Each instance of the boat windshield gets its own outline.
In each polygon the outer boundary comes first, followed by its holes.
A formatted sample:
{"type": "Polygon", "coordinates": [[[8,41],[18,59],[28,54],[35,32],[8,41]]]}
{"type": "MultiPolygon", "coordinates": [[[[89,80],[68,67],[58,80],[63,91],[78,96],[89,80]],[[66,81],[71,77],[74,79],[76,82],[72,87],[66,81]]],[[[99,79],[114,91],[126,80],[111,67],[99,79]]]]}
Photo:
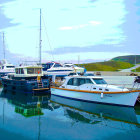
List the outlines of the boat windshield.
{"type": "Polygon", "coordinates": [[[64,65],[64,67],[71,67],[71,65],[64,65]]]}
{"type": "Polygon", "coordinates": [[[53,63],[48,63],[46,64],[42,64],[43,69],[44,71],[51,68],[53,65],[53,63]]]}
{"type": "Polygon", "coordinates": [[[97,79],[93,78],[92,78],[96,84],[107,84],[107,83],[104,79],[98,78],[100,79],[95,78],[97,79]]]}
{"type": "Polygon", "coordinates": [[[62,67],[62,65],[58,63],[55,63],[54,67],[62,67]]]}

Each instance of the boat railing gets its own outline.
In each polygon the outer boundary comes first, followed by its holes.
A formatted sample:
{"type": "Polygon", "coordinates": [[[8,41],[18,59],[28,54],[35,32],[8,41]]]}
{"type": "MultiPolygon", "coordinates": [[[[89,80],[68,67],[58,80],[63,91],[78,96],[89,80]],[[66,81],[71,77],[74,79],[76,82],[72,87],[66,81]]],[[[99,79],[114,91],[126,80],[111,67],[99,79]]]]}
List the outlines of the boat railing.
{"type": "Polygon", "coordinates": [[[139,91],[140,87],[140,84],[110,84],[112,85],[119,86],[117,87],[122,87],[122,89],[126,88],[130,90],[137,90],[138,89],[139,91]]]}

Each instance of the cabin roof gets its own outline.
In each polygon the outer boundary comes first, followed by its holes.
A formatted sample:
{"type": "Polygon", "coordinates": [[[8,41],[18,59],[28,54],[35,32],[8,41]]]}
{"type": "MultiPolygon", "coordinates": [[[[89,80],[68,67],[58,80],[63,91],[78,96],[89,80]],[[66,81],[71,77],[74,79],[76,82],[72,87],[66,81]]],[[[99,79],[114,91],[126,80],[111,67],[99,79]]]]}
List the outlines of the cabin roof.
{"type": "Polygon", "coordinates": [[[35,65],[32,65],[28,66],[20,66],[15,68],[27,68],[25,69],[30,68],[42,68],[42,66],[35,65]]]}

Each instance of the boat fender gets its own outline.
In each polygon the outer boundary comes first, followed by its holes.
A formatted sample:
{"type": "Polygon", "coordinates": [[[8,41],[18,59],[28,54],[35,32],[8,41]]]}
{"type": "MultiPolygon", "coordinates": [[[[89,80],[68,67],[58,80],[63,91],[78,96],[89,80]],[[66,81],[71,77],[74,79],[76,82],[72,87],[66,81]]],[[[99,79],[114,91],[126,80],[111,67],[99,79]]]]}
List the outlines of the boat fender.
{"type": "Polygon", "coordinates": [[[103,98],[103,93],[101,93],[101,98],[103,98]]]}

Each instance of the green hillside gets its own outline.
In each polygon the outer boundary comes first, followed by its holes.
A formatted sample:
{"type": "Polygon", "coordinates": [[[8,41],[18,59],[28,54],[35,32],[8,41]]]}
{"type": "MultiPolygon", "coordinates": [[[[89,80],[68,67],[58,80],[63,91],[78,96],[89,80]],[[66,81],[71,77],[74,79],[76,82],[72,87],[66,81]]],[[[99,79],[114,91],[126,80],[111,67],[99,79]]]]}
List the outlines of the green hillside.
{"type": "Polygon", "coordinates": [[[112,59],[112,60],[117,61],[127,62],[132,64],[139,63],[140,63],[140,55],[129,55],[125,56],[119,56],[112,59]]]}
{"type": "Polygon", "coordinates": [[[138,69],[131,70],[134,72],[140,72],[140,67],[136,68],[138,69]]]}
{"type": "Polygon", "coordinates": [[[100,62],[94,63],[82,64],[78,65],[84,67],[88,70],[86,71],[119,71],[121,69],[125,69],[129,68],[133,66],[132,64],[126,62],[116,61],[108,61],[104,62],[100,62]]]}

